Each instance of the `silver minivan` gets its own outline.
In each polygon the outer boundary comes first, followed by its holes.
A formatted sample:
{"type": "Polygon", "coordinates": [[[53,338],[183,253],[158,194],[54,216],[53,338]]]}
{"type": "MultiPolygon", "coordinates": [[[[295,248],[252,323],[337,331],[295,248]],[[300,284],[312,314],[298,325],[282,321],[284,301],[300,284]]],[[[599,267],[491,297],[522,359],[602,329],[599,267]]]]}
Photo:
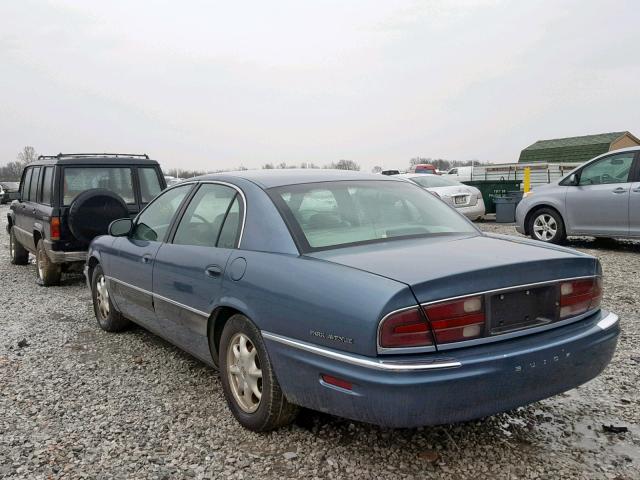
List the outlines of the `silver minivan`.
{"type": "Polygon", "coordinates": [[[553,243],[560,243],[568,236],[623,237],[640,237],[640,147],[633,147],[605,153],[582,165],[560,180],[537,188],[525,195],[516,210],[516,230],[537,240],[553,243]]]}

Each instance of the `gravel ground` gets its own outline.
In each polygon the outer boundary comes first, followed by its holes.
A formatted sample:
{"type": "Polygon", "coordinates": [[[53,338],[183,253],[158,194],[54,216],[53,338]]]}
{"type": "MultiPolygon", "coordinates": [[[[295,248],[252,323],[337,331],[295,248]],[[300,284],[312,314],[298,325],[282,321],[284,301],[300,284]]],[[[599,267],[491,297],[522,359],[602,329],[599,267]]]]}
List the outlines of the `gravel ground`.
{"type": "MultiPolygon", "coordinates": [[[[640,479],[640,396],[638,387],[640,364],[639,327],[640,243],[626,242],[597,243],[591,240],[574,240],[570,245],[601,258],[605,272],[605,305],[623,317],[623,332],[614,362],[599,378],[569,393],[503,414],[470,423],[412,430],[385,429],[306,411],[295,426],[266,434],[254,434],[239,427],[226,407],[217,373],[157,337],[139,328],[115,335],[99,331],[92,314],[89,293],[80,276],[66,276],[63,286],[45,289],[35,284],[35,266],[11,266],[8,259],[8,237],[5,233],[6,207],[0,209],[0,478],[345,478],[587,478],[640,479]],[[602,424],[628,427],[627,433],[604,433],[602,424]]],[[[512,226],[482,223],[485,230],[516,234],[512,226]]]]}

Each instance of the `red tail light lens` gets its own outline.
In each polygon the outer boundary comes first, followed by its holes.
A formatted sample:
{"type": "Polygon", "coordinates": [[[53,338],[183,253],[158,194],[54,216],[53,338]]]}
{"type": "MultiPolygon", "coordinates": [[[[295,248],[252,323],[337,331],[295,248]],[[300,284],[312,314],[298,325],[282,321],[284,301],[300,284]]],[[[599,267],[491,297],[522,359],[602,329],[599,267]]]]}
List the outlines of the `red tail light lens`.
{"type": "Polygon", "coordinates": [[[58,217],[52,217],[50,220],[50,240],[60,240],[61,235],[61,231],[60,218],[58,217]]]}
{"type": "Polygon", "coordinates": [[[594,278],[577,280],[560,283],[560,319],[566,318],[579,315],[593,309],[600,307],[602,296],[602,280],[600,276],[594,278]]]}
{"type": "Polygon", "coordinates": [[[433,345],[433,338],[430,327],[417,307],[416,308],[396,313],[384,319],[381,325],[379,335],[379,342],[381,347],[389,348],[429,346],[433,345]]]}
{"type": "Polygon", "coordinates": [[[429,305],[423,307],[426,315],[431,324],[437,343],[448,343],[469,340],[478,338],[484,335],[485,323],[485,317],[483,296],[472,296],[446,302],[429,305]]]}

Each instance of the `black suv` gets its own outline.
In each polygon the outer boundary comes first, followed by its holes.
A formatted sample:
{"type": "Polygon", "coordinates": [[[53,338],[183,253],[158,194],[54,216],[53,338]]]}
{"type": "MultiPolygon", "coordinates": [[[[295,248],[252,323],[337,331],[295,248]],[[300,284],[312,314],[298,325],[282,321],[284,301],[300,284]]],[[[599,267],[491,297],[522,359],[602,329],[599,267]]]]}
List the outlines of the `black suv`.
{"type": "Polygon", "coordinates": [[[106,234],[110,221],[128,216],[133,217],[162,190],[167,187],[158,162],[149,159],[147,155],[115,154],[59,154],[55,156],[42,156],[25,168],[22,176],[18,198],[10,206],[7,229],[10,236],[10,262],[19,265],[27,265],[29,251],[35,255],[39,282],[46,286],[59,283],[62,272],[80,270],[86,259],[87,248],[92,239],[99,235],[106,234]]]}

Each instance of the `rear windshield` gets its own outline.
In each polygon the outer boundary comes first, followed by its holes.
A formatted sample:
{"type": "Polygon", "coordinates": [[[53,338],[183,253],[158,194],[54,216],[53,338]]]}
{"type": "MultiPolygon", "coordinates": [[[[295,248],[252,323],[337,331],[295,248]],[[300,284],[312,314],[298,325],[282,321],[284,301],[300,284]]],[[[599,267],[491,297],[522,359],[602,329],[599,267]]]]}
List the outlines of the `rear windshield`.
{"type": "Polygon", "coordinates": [[[287,186],[271,189],[270,193],[296,237],[303,250],[313,250],[395,239],[454,233],[476,233],[476,229],[455,211],[428,192],[409,182],[375,181],[341,181],[287,186]]]}
{"type": "Polygon", "coordinates": [[[98,188],[109,190],[119,195],[126,203],[130,204],[135,203],[131,168],[125,167],[65,167],[64,172],[64,183],[63,187],[64,205],[66,206],[70,205],[77,195],[87,190],[98,188]]]}
{"type": "Polygon", "coordinates": [[[431,188],[462,185],[461,183],[456,181],[444,178],[440,176],[434,175],[422,175],[420,176],[411,177],[410,180],[425,188],[431,188]]]}

